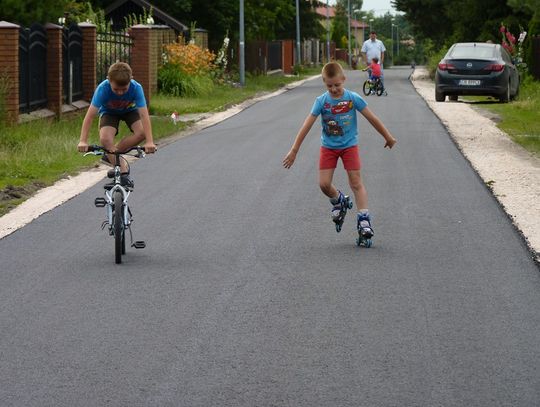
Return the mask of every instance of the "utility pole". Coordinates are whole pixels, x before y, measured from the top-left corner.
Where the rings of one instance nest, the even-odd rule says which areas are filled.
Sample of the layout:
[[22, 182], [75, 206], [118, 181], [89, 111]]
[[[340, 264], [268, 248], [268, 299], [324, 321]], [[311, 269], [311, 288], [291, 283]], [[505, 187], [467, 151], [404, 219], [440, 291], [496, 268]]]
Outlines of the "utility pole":
[[297, 56], [297, 60], [296, 62], [299, 66], [301, 63], [301, 51], [300, 30], [300, 17], [299, 0], [296, 0], [296, 40]]
[[327, 30], [327, 62], [330, 62], [330, 29], [329, 10], [329, 0], [327, 0], [326, 3], [326, 10]]
[[348, 64], [350, 68], [352, 64], [351, 55], [351, 15], [350, 0], [348, 0], [347, 3], [347, 7], [348, 27]]
[[240, 82], [241, 86], [245, 86], [245, 52], [244, 54], [245, 49], [244, 28], [244, 0], [240, 0], [240, 16], [239, 21], [240, 19], [239, 28], [240, 32], [239, 39], [239, 64]]

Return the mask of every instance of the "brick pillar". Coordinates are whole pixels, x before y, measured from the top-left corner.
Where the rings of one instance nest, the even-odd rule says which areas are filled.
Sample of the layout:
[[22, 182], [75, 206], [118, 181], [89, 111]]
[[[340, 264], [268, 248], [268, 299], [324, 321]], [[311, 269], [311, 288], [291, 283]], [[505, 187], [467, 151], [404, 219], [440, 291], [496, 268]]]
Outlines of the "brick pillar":
[[97, 30], [95, 25], [88, 23], [81, 23], [78, 25], [82, 32], [82, 65], [83, 99], [89, 101], [90, 101], [92, 97], [97, 84], [97, 76], [96, 72], [97, 60]]
[[7, 91], [5, 95], [0, 94], [6, 100], [0, 100], [0, 113], [3, 108], [7, 117], [3, 117], [10, 122], [17, 122], [19, 114], [19, 26], [5, 21], [0, 21], [0, 89], [5, 88]]
[[292, 74], [293, 70], [293, 51], [294, 47], [293, 40], [284, 40], [280, 43], [282, 43], [282, 68], [284, 74]]
[[63, 69], [62, 28], [61, 26], [49, 23], [45, 26], [47, 33], [47, 39], [48, 43], [47, 50], [47, 91], [48, 103], [47, 108], [55, 112], [57, 118], [60, 118], [62, 112], [63, 96]]
[[144, 25], [135, 25], [130, 28], [130, 36], [133, 40], [133, 43], [131, 53], [131, 66], [134, 79], [142, 85], [144, 92], [147, 104], [149, 107], [153, 80], [152, 76], [153, 73], [151, 57], [152, 44], [154, 44], [151, 27]]

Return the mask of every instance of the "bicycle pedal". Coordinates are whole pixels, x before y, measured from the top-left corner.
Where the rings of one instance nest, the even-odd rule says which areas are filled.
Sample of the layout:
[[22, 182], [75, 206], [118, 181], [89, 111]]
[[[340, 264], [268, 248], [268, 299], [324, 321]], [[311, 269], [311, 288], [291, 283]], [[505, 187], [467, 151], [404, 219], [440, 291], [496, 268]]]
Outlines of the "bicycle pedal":
[[106, 198], [100, 197], [97, 198], [96, 197], [94, 203], [96, 207], [105, 207], [107, 203], [105, 199]]
[[133, 247], [137, 249], [144, 249], [146, 247], [146, 243], [143, 241], [136, 241], [132, 244], [132, 248]]

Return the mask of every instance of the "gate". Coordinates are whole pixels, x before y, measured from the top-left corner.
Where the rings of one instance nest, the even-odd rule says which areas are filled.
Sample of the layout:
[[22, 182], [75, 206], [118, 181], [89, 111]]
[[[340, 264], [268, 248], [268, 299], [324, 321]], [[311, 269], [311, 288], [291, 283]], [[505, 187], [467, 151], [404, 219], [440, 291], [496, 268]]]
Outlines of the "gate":
[[26, 113], [47, 106], [47, 71], [46, 67], [47, 55], [47, 36], [43, 25], [35, 24], [28, 28], [21, 28], [19, 34], [19, 112]]
[[83, 78], [82, 55], [82, 33], [77, 24], [73, 24], [68, 27], [64, 27], [62, 34], [63, 69], [63, 97], [64, 103], [70, 104], [74, 101], [79, 100], [83, 98]]
[[282, 41], [273, 41], [268, 43], [268, 69], [273, 70], [282, 69], [283, 64], [282, 63]]
[[125, 62], [130, 64], [131, 58], [131, 52], [133, 41], [125, 32], [97, 32], [97, 58], [96, 73], [98, 85], [107, 77], [108, 68], [115, 62]]

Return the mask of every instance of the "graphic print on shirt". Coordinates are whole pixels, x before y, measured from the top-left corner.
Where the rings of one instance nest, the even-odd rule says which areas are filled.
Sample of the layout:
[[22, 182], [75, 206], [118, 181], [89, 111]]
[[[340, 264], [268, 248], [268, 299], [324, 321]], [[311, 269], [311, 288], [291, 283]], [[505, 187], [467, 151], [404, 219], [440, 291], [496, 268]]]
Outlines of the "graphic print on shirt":
[[135, 101], [131, 100], [110, 100], [107, 104], [107, 108], [113, 110], [122, 110], [133, 109], [137, 106], [136, 105]]
[[[330, 103], [324, 103], [324, 110], [322, 114], [323, 124], [325, 133], [329, 136], [343, 136], [344, 132], [341, 123], [345, 124], [349, 124], [350, 115], [346, 114], [352, 110], [353, 110], [353, 100], [348, 100], [339, 102], [335, 105], [331, 105]], [[342, 122], [345, 118], [346, 122]]]

